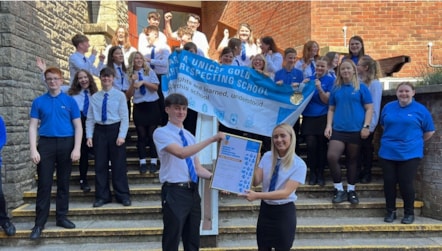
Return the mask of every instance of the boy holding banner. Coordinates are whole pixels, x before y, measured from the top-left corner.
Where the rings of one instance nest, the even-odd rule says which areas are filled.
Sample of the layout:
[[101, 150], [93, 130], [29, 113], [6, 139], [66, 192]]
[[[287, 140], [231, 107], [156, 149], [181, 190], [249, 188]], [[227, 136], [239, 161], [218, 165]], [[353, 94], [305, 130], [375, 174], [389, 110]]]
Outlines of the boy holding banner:
[[162, 200], [163, 220], [164, 226], [162, 240], [162, 249], [170, 251], [178, 250], [181, 237], [183, 241], [183, 246], [185, 250], [198, 250], [200, 244], [199, 235], [199, 231], [201, 219], [201, 200], [198, 190], [198, 178], [210, 179], [213, 174], [202, 166], [196, 154], [211, 143], [217, 142], [225, 138], [225, 134], [220, 132], [213, 136], [199, 143], [195, 143], [195, 137], [183, 127], [183, 122], [186, 117], [188, 104], [187, 98], [181, 94], [174, 93], [169, 95], [165, 100], [166, 112], [168, 114], [169, 120], [166, 126], [156, 129], [153, 136], [161, 164], [159, 176], [162, 187], [161, 196]]

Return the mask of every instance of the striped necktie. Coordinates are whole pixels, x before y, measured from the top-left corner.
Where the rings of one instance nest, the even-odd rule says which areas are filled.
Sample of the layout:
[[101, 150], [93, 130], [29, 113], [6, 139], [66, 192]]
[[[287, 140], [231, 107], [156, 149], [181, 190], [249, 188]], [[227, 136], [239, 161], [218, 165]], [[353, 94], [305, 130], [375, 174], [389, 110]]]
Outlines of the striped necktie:
[[269, 189], [268, 191], [270, 192], [275, 190], [277, 181], [278, 179], [278, 174], [281, 162], [281, 159], [277, 159], [277, 161], [271, 178], [270, 182]]
[[[189, 157], [186, 158], [186, 163], [188, 167], [189, 175], [192, 181], [192, 182], [197, 183], [198, 181], [198, 177], [196, 173], [195, 168], [193, 164], [192, 159]], [[184, 147], [188, 146], [188, 143], [185, 137], [184, 136], [183, 130], [180, 130], [179, 133], [180, 136]]]
[[[139, 90], [142, 95], [145, 95], [146, 93], [146, 86], [145, 88], [144, 84], [140, 86]], [[143, 80], [143, 76], [141, 72], [139, 70], [138, 73], [138, 80], [141, 81]]]
[[124, 91], [126, 91], [122, 88], [124, 88], [124, 74], [121, 68], [122, 67], [117, 67], [118, 70], [120, 74], [121, 80], [121, 90]]
[[242, 44], [241, 55], [241, 60], [244, 61], [246, 60], [246, 49], [244, 41]]
[[89, 105], [89, 101], [88, 90], [84, 90], [84, 96], [85, 94], [83, 108], [82, 114], [83, 112], [84, 117], [87, 117], [88, 109]]
[[110, 94], [106, 93], [105, 92], [102, 104], [102, 121], [103, 123], [106, 122], [107, 118], [107, 105], [108, 95]]
[[[154, 59], [155, 59], [155, 47], [156, 46], [152, 45], [151, 54], [151, 60]], [[155, 66], [151, 63], [153, 62], [150, 63], [151, 69], [155, 69]]]

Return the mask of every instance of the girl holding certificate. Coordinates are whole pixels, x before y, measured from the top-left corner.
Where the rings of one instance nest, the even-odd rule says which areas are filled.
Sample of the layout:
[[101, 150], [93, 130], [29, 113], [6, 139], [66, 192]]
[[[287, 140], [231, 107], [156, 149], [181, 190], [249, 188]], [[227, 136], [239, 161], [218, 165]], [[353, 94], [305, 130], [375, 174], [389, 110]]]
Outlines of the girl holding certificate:
[[306, 176], [306, 164], [300, 157], [295, 154], [296, 138], [292, 126], [284, 123], [277, 126], [273, 129], [271, 141], [271, 151], [266, 152], [263, 156], [258, 166], [255, 170], [253, 185], [256, 186], [262, 183], [262, 192], [248, 191], [243, 196], [249, 201], [261, 199], [260, 211], [256, 229], [258, 249], [259, 251], [272, 250], [273, 247], [277, 250], [290, 250], [293, 244], [296, 227], [296, 208], [294, 203], [297, 198], [295, 192], [300, 184], [304, 184]]

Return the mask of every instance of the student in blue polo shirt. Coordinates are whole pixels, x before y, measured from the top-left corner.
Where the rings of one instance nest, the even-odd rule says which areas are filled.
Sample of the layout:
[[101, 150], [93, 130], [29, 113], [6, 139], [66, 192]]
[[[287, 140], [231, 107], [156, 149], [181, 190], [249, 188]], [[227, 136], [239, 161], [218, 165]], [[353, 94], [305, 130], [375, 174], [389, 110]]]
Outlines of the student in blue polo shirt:
[[[61, 91], [61, 86], [63, 82], [62, 72], [59, 68], [49, 67], [44, 74], [48, 89], [47, 93], [35, 99], [32, 104], [30, 115], [29, 136], [31, 159], [33, 163], [37, 165], [38, 183], [36, 203], [36, 210], [35, 225], [32, 230], [30, 237], [33, 240], [39, 239], [42, 231], [49, 215], [50, 203], [54, 169], [56, 169], [57, 183], [56, 210], [56, 225], [65, 228], [75, 228], [75, 224], [68, 220], [67, 216], [69, 205], [69, 183], [72, 167], [72, 161], [77, 161], [80, 157], [80, 153], [82, 137], [82, 128], [79, 108], [75, 100], [71, 97]], [[37, 146], [37, 130], [39, 138]]]
[[424, 155], [424, 142], [430, 139], [435, 132], [432, 116], [425, 106], [419, 103], [414, 100], [415, 90], [413, 85], [407, 81], [399, 84], [396, 90], [397, 101], [393, 101], [386, 104], [381, 112], [380, 123], [384, 130], [381, 138], [379, 151], [380, 163], [383, 170], [384, 190], [387, 211], [384, 221], [390, 223], [396, 219], [396, 202], [397, 184], [399, 184], [399, 189], [404, 205], [404, 216], [400, 223], [405, 224], [410, 224], [414, 222], [414, 205], [415, 195], [414, 182], [419, 164]]
[[[328, 165], [330, 169], [334, 185], [335, 191], [332, 203], [340, 203], [347, 200], [352, 204], [358, 204], [359, 200], [355, 190], [355, 185], [358, 173], [357, 167], [360, 151], [361, 140], [366, 138], [370, 135], [369, 127], [371, 120], [373, 111], [373, 107], [371, 95], [367, 87], [359, 82], [358, 78], [356, 65], [350, 60], [345, 60], [338, 66], [338, 75], [334, 87], [330, 93], [327, 117], [327, 123], [324, 135], [330, 140], [327, 153]], [[341, 168], [339, 161], [345, 150], [346, 156], [347, 180], [347, 192], [344, 191], [342, 180]]]
[[[295, 68], [297, 52], [294, 48], [286, 48], [284, 51], [284, 60], [282, 69], [278, 70], [275, 74], [274, 80], [277, 85], [289, 85], [296, 90], [304, 83], [310, 79], [304, 79], [303, 72]], [[296, 149], [299, 149], [299, 141], [300, 123], [299, 118], [293, 126], [297, 138], [296, 145]]]
[[[7, 210], [6, 203], [2, 188], [2, 181], [0, 176], [0, 225], [3, 229], [4, 231], [7, 236], [11, 236], [15, 235], [16, 231], [16, 229], [14, 225], [10, 220], [10, 219], [7, 214]], [[0, 118], [0, 171], [2, 167], [2, 159], [1, 152], [3, 148], [3, 147], [6, 143], [6, 140], [7, 136], [5, 124], [3, 119], [1, 115]]]
[[324, 56], [316, 59], [315, 63], [316, 67], [315, 84], [316, 89], [311, 99], [302, 114], [303, 116], [301, 128], [301, 132], [305, 140], [307, 147], [307, 164], [309, 168], [309, 185], [316, 185], [325, 186], [325, 180], [323, 174], [324, 168], [327, 163], [326, 155], [327, 151], [327, 138], [324, 137], [324, 132], [327, 121], [327, 115], [330, 92], [332, 90], [335, 79], [328, 74], [329, 59]]

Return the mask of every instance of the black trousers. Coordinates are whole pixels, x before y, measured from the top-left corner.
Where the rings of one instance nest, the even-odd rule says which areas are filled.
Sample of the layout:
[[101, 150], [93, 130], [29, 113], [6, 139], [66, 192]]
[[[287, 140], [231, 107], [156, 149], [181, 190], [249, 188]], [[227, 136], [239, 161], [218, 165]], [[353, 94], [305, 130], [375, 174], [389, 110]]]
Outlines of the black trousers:
[[83, 134], [81, 148], [81, 154], [79, 162], [79, 166], [80, 180], [86, 180], [87, 178], [87, 174], [89, 167], [88, 160], [88, 156], [90, 152], [93, 152], [91, 148], [87, 146], [86, 141], [86, 136], [85, 123], [86, 117], [82, 116], [81, 114], [81, 119], [83, 130]]
[[402, 198], [404, 202], [404, 215], [414, 215], [414, 207], [415, 195], [414, 182], [419, 164], [421, 159], [417, 158], [403, 161], [396, 161], [384, 159], [380, 158], [380, 164], [383, 170], [384, 187], [384, 191], [386, 202], [386, 208], [388, 212], [396, 211], [396, 185], [399, 184], [399, 190], [401, 194]]
[[[7, 210], [6, 203], [4, 195], [2, 188], [2, 181], [0, 176], [0, 226], [4, 224], [8, 221], [9, 221], [9, 218], [7, 214]], [[0, 169], [1, 171], [1, 166]]]
[[158, 88], [157, 93], [159, 97], [159, 102], [161, 114], [161, 126], [163, 126], [167, 124], [168, 120], [168, 116], [166, 112], [165, 111], [165, 99], [164, 95], [162, 91], [162, 76], [165, 74], [157, 74], [157, 77], [159, 81], [159, 85]]
[[38, 182], [36, 205], [36, 212], [35, 225], [43, 227], [47, 221], [49, 214], [54, 169], [56, 169], [57, 182], [56, 205], [56, 219], [61, 220], [65, 218], [68, 212], [69, 204], [69, 183], [72, 167], [71, 153], [74, 146], [74, 137], [40, 137], [38, 145], [38, 151], [40, 155], [40, 162], [37, 166]]
[[118, 137], [120, 123], [115, 123], [110, 125], [103, 125], [95, 124], [93, 138], [93, 142], [95, 154], [95, 170], [96, 174], [95, 179], [95, 186], [96, 190], [95, 195], [96, 200], [102, 199], [106, 201], [111, 201], [112, 197], [110, 189], [109, 178], [109, 159], [111, 162], [111, 168], [113, 192], [114, 192], [117, 202], [120, 202], [126, 199], [130, 199], [129, 189], [127, 176], [126, 155], [126, 143], [119, 146], [116, 145], [116, 141]]
[[163, 222], [164, 226], [162, 240], [162, 250], [167, 251], [177, 251], [179, 246], [180, 240], [182, 237], [184, 251], [194, 251], [199, 250], [200, 240], [200, 233], [199, 233], [201, 217], [201, 200], [197, 186], [190, 189], [186, 187], [179, 187], [163, 185], [161, 194], [162, 198]]
[[359, 170], [361, 171], [361, 175], [371, 174], [372, 165], [374, 152], [373, 140], [374, 134], [373, 132], [370, 132], [369, 136], [365, 139], [361, 139], [361, 151], [359, 163]]

